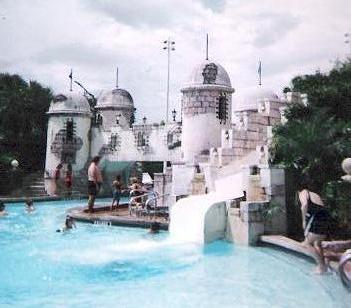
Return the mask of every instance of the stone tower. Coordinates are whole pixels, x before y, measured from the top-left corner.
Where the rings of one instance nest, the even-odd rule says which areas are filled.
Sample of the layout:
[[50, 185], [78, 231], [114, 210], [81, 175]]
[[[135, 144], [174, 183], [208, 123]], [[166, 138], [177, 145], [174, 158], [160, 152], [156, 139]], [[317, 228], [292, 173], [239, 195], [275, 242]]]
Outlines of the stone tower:
[[103, 91], [99, 96], [97, 101], [96, 110], [101, 114], [103, 122], [102, 121], [102, 126], [104, 130], [110, 130], [112, 126], [119, 126], [122, 128], [129, 128], [131, 123], [132, 118], [134, 115], [134, 104], [133, 99], [129, 92], [121, 88], [117, 88], [112, 90], [107, 91]]
[[182, 139], [182, 155], [185, 162], [193, 163], [197, 161], [196, 156], [202, 154], [206, 154], [213, 147], [220, 147], [221, 143], [221, 129], [230, 128], [231, 124], [232, 100], [232, 94], [234, 90], [231, 85], [230, 79], [225, 69], [217, 63], [207, 60], [194, 68], [188, 83], [182, 90], [182, 122], [183, 126]]
[[60, 94], [56, 95], [50, 105], [49, 111], [47, 113], [49, 118], [48, 121], [47, 140], [46, 161], [45, 169], [48, 174], [52, 174], [56, 167], [59, 163], [68, 164], [72, 164], [73, 171], [81, 171], [88, 160], [90, 143], [89, 138], [89, 132], [91, 124], [91, 119], [92, 115], [89, 104], [84, 96], [73, 92], [69, 92], [66, 94]]

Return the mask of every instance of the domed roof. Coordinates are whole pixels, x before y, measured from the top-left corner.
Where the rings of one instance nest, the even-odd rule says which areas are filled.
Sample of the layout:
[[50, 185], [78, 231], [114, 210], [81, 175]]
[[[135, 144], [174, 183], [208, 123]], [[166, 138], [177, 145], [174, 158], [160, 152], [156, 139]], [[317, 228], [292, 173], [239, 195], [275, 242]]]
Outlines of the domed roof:
[[54, 96], [53, 100], [50, 105], [49, 109], [48, 114], [59, 113], [74, 113], [89, 114], [91, 113], [90, 108], [90, 106], [86, 98], [81, 94], [72, 92], [70, 92], [63, 94], [61, 93], [55, 96]]
[[96, 108], [116, 108], [127, 107], [134, 108], [133, 98], [132, 97], [129, 92], [123, 89], [118, 88], [116, 89], [110, 90], [106, 90], [102, 91], [98, 98]]
[[279, 100], [279, 98], [277, 94], [272, 90], [263, 88], [262, 87], [258, 87], [242, 100], [240, 101], [239, 102], [235, 108], [235, 110], [239, 111], [248, 110], [257, 110], [259, 101], [269, 100], [270, 101], [275, 101]]
[[194, 67], [186, 86], [199, 85], [207, 85], [209, 84], [225, 86], [231, 88], [231, 82], [228, 74], [224, 68], [219, 64], [212, 61], [206, 60], [198, 65]]

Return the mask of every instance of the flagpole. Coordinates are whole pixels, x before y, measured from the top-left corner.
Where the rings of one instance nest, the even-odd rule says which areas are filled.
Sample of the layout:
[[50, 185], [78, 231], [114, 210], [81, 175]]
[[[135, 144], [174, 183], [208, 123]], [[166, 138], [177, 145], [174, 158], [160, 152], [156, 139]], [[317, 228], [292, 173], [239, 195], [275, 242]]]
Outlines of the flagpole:
[[263, 85], [262, 84], [262, 70], [261, 61], [259, 61], [259, 66], [258, 70], [259, 78], [259, 86]]
[[206, 60], [208, 60], [208, 34], [207, 32], [206, 39]]
[[73, 71], [72, 68], [69, 76], [70, 80], [70, 90], [72, 93], [72, 83], [73, 75]]
[[118, 68], [117, 66], [116, 75], [116, 89], [118, 89], [118, 79], [119, 75], [118, 77], [119, 70], [118, 72]]

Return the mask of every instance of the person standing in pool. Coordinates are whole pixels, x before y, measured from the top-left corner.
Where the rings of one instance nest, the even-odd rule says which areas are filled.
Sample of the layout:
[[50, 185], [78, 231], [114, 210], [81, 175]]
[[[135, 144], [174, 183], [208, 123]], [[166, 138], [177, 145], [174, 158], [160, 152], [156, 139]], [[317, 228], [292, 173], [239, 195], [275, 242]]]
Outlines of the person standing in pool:
[[299, 186], [299, 190], [298, 195], [301, 206], [302, 218], [302, 224], [304, 231], [305, 239], [303, 244], [311, 248], [315, 254], [317, 258], [318, 263], [316, 273], [321, 274], [327, 272], [327, 267], [324, 258], [323, 250], [321, 242], [326, 239], [329, 231], [330, 216], [328, 211], [325, 206], [320, 196], [316, 193], [309, 190], [309, 183], [306, 181], [302, 181]]
[[98, 193], [102, 184], [102, 177], [101, 172], [98, 165], [100, 161], [100, 157], [99, 156], [95, 156], [92, 160], [92, 161], [88, 169], [88, 194], [89, 198], [88, 201], [88, 205], [89, 213], [93, 213], [95, 200]]

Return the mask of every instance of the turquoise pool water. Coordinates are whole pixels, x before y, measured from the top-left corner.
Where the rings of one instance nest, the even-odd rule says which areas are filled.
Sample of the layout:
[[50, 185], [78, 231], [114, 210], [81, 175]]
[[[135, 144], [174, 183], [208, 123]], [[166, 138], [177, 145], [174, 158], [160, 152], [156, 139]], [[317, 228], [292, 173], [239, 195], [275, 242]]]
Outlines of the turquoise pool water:
[[350, 307], [350, 294], [344, 290], [337, 276], [317, 276], [312, 274], [313, 265], [299, 258], [268, 248], [256, 248], [240, 247], [223, 242], [218, 242], [205, 246], [173, 242], [166, 231], [156, 235], [149, 235], [145, 229], [126, 228], [78, 223], [75, 230], [63, 234], [54, 232], [63, 225], [66, 209], [87, 202], [44, 202], [36, 204], [36, 212], [29, 214], [25, 212], [22, 204], [8, 205], [7, 210], [10, 214], [5, 218], [0, 218], [0, 307], [178, 307]]

